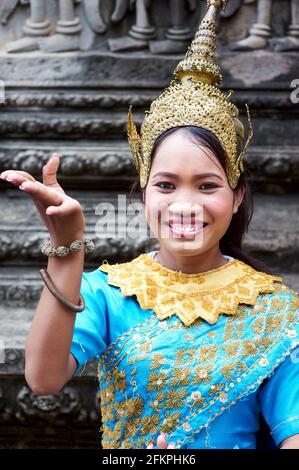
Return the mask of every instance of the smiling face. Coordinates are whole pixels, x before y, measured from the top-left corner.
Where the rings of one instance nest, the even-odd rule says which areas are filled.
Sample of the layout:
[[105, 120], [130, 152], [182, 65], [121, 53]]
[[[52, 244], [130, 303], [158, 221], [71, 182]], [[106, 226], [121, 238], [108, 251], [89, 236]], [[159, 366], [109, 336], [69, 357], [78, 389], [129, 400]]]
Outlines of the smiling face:
[[219, 242], [228, 229], [233, 216], [241, 202], [243, 193], [239, 192], [235, 194], [229, 185], [223, 168], [214, 153], [205, 147], [193, 142], [185, 129], [179, 129], [164, 140], [158, 148], [153, 160], [149, 177], [144, 196], [146, 218], [149, 226], [160, 243], [160, 250], [176, 257], [201, 255], [214, 249], [219, 250]]

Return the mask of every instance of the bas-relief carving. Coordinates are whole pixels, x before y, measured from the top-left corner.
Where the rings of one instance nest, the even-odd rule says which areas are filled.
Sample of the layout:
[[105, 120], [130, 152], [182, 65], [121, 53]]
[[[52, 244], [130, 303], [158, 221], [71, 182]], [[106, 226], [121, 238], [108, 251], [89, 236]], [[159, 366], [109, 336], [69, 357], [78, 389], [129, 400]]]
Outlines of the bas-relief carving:
[[47, 4], [46, 0], [30, 0], [30, 15], [25, 22], [23, 29], [23, 34], [25, 37], [7, 44], [4, 49], [8, 52], [18, 52], [33, 51], [39, 49], [45, 52], [58, 52], [76, 50], [80, 49], [80, 38], [79, 34], [82, 28], [80, 20], [75, 13], [75, 5], [81, 0], [58, 0], [58, 12], [59, 16], [55, 26], [51, 24], [47, 16]]
[[[30, 13], [23, 26], [23, 37], [5, 45], [6, 52], [22, 52], [40, 49], [45, 52], [59, 52], [83, 49], [93, 47], [91, 43], [87, 46], [81, 43], [80, 34], [83, 28], [80, 18], [84, 17], [84, 27], [88, 26], [95, 35], [105, 35], [109, 49], [113, 52], [148, 49], [155, 54], [184, 53], [194, 32], [190, 24], [191, 15], [200, 18], [200, 10], [205, 6], [205, 0], [169, 0], [162, 5], [154, 0], [115, 0], [112, 6], [108, 4], [106, 0], [52, 0], [48, 2], [44, 0], [3, 0], [0, 11], [0, 19], [2, 24], [6, 24], [19, 7], [26, 5]], [[227, 8], [221, 14], [223, 20], [239, 18], [247, 24], [249, 16], [245, 11], [245, 16], [238, 16], [240, 11], [250, 6], [256, 8], [256, 17], [252, 25], [249, 29], [249, 36], [229, 45], [232, 50], [252, 50], [266, 48], [269, 44], [272, 36], [271, 29], [271, 17], [273, 0], [228, 0]], [[290, 23], [285, 37], [276, 39], [273, 47], [277, 51], [299, 50], [299, 0], [289, 0], [290, 6]], [[153, 13], [159, 8], [168, 13], [169, 23], [164, 30], [162, 39], [158, 25], [154, 24]], [[109, 38], [110, 32], [125, 20], [128, 25], [133, 17], [133, 24], [129, 26], [127, 35]], [[58, 16], [57, 20], [48, 18], [47, 7], [51, 2], [56, 4]], [[74, 9], [78, 5], [78, 12]], [[220, 17], [220, 27], [222, 26]]]
[[[272, 37], [271, 24], [273, 5], [273, 0], [229, 0], [229, 9], [233, 15], [241, 8], [242, 4], [256, 4], [256, 17], [247, 37], [231, 45], [230, 48], [236, 51], [247, 51], [267, 48]], [[286, 32], [286, 36], [281, 38], [276, 38], [273, 42], [273, 49], [278, 52], [287, 51], [299, 51], [299, 0], [289, 0], [290, 8], [290, 21]]]
[[[112, 39], [108, 41], [109, 48], [113, 51], [136, 50], [149, 48], [151, 52], [156, 54], [167, 53], [181, 53], [185, 52], [188, 42], [194, 33], [188, 25], [188, 19], [186, 15], [186, 6], [190, 14], [196, 11], [199, 3], [194, 0], [169, 0], [168, 3], [170, 21], [170, 25], [165, 34], [165, 39], [152, 41], [156, 37], [157, 33], [156, 28], [151, 22], [148, 10], [153, 2], [150, 0], [131, 0], [130, 5], [135, 7], [135, 23], [129, 31], [128, 35], [122, 38]], [[119, 3], [128, 7], [128, 2], [125, 0], [120, 0]]]

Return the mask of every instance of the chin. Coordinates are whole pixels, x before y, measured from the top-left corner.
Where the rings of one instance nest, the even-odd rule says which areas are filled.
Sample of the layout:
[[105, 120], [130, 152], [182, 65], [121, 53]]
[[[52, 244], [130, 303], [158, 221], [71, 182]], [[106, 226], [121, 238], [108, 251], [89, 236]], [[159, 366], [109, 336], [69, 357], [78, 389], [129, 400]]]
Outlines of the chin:
[[167, 250], [167, 251], [171, 252], [176, 255], [185, 256], [195, 256], [206, 252], [209, 249], [202, 242], [198, 242], [194, 240], [187, 241], [183, 240], [174, 241], [166, 244], [160, 241], [160, 245], [161, 249], [164, 246]]

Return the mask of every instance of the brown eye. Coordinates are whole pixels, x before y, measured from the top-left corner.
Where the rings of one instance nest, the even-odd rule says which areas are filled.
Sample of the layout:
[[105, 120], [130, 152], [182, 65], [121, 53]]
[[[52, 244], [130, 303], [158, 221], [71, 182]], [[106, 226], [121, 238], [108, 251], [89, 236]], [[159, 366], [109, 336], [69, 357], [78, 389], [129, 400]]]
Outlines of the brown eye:
[[174, 188], [173, 184], [172, 184], [168, 182], [160, 182], [155, 185], [162, 189], [167, 190], [173, 189]]
[[212, 189], [214, 189], [218, 187], [218, 186], [212, 183], [208, 183], [201, 185], [200, 188], [206, 187], [207, 190]]

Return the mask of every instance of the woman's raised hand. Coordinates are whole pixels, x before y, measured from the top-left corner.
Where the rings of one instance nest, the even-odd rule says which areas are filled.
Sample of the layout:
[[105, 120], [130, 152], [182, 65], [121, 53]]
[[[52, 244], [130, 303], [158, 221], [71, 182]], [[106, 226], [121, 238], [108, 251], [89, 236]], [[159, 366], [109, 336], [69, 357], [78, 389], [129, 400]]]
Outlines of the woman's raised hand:
[[6, 170], [1, 173], [0, 178], [18, 186], [20, 190], [26, 191], [31, 197], [37, 208], [39, 213], [49, 232], [51, 241], [55, 246], [69, 244], [76, 239], [82, 239], [84, 234], [85, 224], [83, 212], [79, 202], [71, 197], [67, 196], [57, 180], [57, 172], [59, 167], [60, 159], [58, 154], [54, 153], [49, 160], [43, 167], [43, 183], [38, 182], [33, 176], [26, 172], [15, 170]]
[[[158, 436], [157, 441], [158, 450], [159, 449], [175, 449], [175, 444], [173, 443], [171, 443], [168, 445], [165, 434], [163, 433], [162, 433]], [[146, 448], [149, 449], [154, 449], [154, 445], [152, 444], [151, 444]]]

